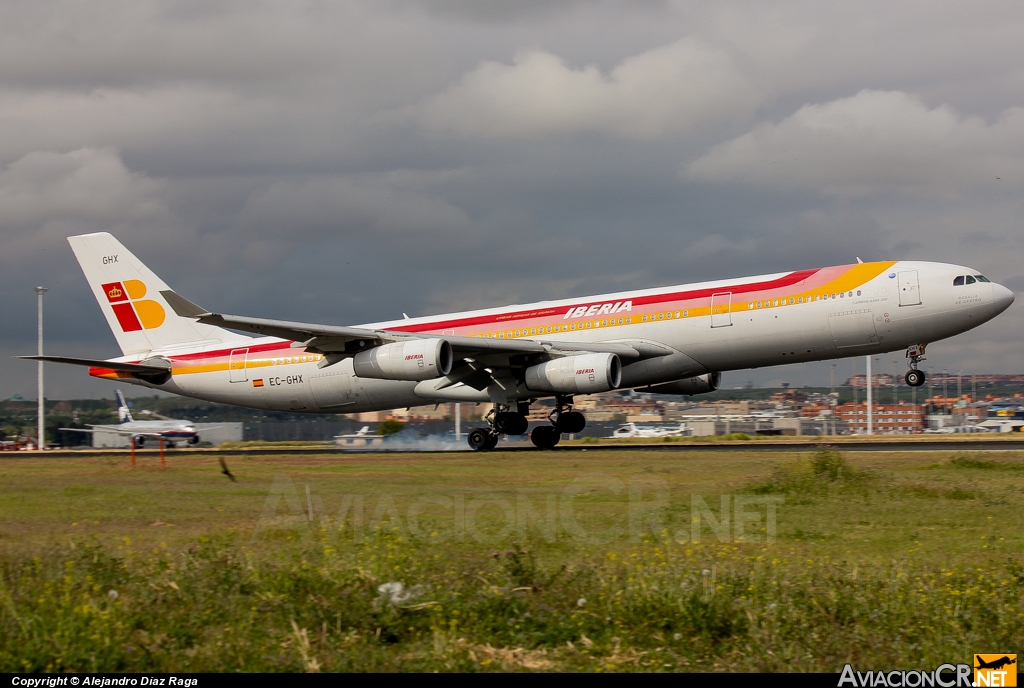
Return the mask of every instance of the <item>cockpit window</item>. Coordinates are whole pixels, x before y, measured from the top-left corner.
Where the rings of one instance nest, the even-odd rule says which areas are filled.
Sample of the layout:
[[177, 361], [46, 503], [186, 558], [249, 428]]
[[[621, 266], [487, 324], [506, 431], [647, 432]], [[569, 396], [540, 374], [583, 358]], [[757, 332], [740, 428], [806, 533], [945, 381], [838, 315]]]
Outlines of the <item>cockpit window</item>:
[[969, 275], [967, 276], [966, 277], [966, 284], [972, 284], [976, 283], [976, 281], [974, 277]]
[[974, 275], [975, 278], [978, 282], [987, 283], [991, 281], [987, 278], [981, 275]]
[[954, 279], [953, 284], [953, 286], [963, 286], [965, 282], [965, 280], [964, 276], [958, 276]]

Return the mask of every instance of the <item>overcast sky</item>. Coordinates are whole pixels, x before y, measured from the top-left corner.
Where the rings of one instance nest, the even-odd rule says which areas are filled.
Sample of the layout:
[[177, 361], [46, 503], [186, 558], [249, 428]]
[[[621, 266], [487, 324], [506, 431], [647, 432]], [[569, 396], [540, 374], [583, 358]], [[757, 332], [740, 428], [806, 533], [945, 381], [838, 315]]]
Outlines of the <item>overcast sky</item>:
[[[1019, 2], [629, 2], [444, 0], [348, 2], [61, 2], [8, 0], [0, 5], [0, 396], [35, 397], [35, 366], [8, 357], [35, 351], [35, 284], [46, 284], [47, 353], [108, 357], [119, 353], [64, 237], [109, 230], [184, 296], [209, 308], [238, 314], [343, 324], [512, 303], [878, 259], [925, 259], [967, 264], [1020, 292], [1024, 289], [1024, 15]], [[931, 346], [928, 365], [974, 372], [1022, 372], [1023, 302], [976, 331]], [[828, 364], [728, 373], [723, 384], [828, 384]], [[112, 396], [111, 384], [89, 379], [83, 369], [48, 366], [47, 397]]]

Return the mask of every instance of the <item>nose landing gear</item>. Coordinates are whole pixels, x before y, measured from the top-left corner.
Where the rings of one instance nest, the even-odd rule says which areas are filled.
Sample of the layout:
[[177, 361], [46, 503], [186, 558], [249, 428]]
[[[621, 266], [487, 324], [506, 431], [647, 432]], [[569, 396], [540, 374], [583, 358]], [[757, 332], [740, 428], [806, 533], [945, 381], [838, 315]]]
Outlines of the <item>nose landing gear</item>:
[[921, 344], [909, 347], [906, 352], [906, 357], [909, 359], [908, 364], [910, 369], [905, 376], [905, 381], [908, 386], [915, 387], [919, 387], [925, 384], [926, 378], [925, 373], [917, 368], [919, 362], [925, 360], [924, 356], [926, 345]]

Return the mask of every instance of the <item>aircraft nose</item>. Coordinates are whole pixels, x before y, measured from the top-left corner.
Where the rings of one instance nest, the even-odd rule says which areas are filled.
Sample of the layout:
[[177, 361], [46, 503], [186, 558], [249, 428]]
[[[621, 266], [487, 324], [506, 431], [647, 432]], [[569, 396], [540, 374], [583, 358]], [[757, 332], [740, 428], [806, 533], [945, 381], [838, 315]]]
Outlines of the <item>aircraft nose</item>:
[[1000, 312], [1007, 308], [1015, 301], [1015, 293], [1006, 287], [999, 284], [993, 284], [993, 304], [998, 308]]

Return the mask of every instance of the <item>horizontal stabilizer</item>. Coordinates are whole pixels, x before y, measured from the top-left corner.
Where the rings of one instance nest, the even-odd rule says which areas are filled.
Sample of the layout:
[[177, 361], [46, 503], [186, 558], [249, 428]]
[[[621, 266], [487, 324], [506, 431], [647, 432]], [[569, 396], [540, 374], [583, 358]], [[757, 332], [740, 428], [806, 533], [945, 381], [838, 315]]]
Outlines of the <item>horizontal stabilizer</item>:
[[105, 369], [134, 373], [150, 374], [157, 373], [164, 373], [170, 371], [170, 364], [162, 359], [152, 360], [142, 363], [133, 363], [117, 362], [99, 359], [89, 359], [69, 357], [43, 355], [45, 356], [30, 355], [32, 356], [16, 356], [15, 358], [26, 360], [33, 360], [74, 365], [107, 368]]

